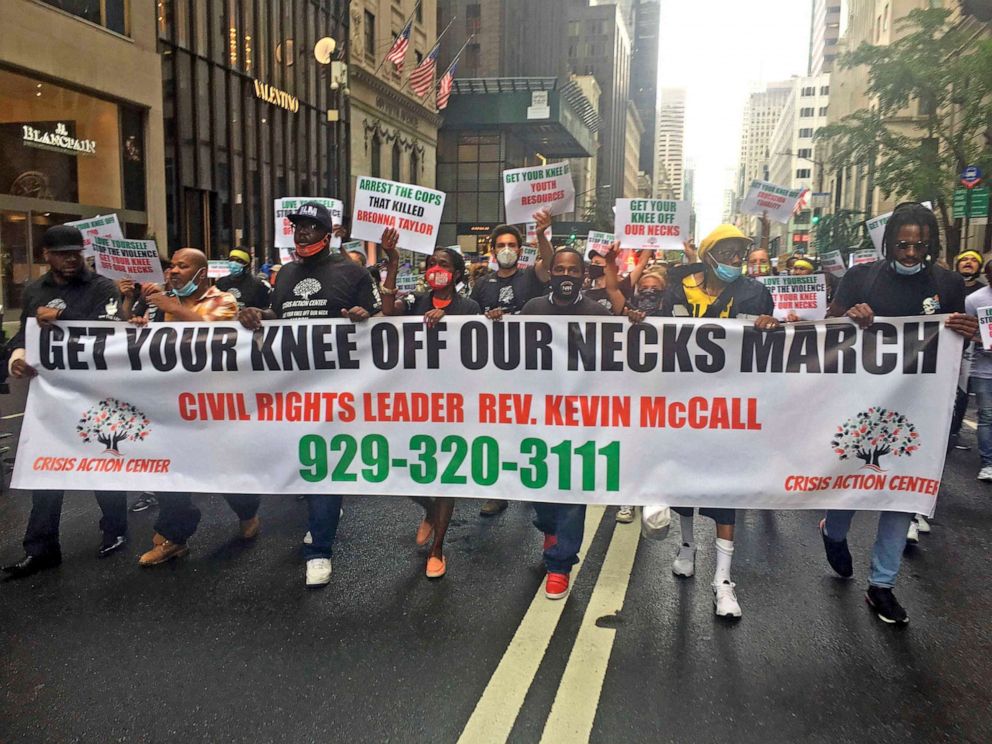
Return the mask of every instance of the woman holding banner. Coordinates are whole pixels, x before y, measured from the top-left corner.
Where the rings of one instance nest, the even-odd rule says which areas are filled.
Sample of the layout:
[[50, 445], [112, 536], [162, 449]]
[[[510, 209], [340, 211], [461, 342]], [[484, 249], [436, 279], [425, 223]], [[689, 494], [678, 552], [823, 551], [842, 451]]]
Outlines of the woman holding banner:
[[[399, 234], [394, 228], [387, 228], [383, 233], [381, 245], [387, 259], [386, 276], [381, 289], [383, 300], [382, 311], [385, 316], [422, 315], [428, 328], [435, 326], [447, 315], [480, 315], [482, 311], [478, 303], [459, 294], [455, 289], [465, 278], [465, 262], [461, 254], [449, 248], [438, 248], [427, 258], [425, 278], [431, 291], [415, 294], [405, 299], [397, 298], [396, 280], [399, 264], [397, 245]], [[447, 497], [410, 497], [425, 509], [425, 516], [417, 529], [416, 540], [417, 546], [423, 546], [433, 537], [433, 542], [429, 551], [426, 572], [427, 578], [440, 578], [446, 574], [446, 560], [443, 555], [443, 542], [454, 508], [454, 499]]]

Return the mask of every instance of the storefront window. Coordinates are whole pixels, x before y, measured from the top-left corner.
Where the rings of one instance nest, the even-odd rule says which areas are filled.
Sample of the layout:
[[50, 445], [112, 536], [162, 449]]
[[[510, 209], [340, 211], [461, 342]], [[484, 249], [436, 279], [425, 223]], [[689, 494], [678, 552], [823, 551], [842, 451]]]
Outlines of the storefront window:
[[41, 0], [47, 4], [88, 21], [105, 27], [120, 34], [128, 35], [128, 0]]

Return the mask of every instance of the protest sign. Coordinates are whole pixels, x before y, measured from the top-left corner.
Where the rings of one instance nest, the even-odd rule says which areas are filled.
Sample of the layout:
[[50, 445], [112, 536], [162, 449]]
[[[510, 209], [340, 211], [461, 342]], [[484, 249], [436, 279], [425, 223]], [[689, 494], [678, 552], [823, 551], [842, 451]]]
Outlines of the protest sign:
[[741, 211], [746, 214], [760, 215], [766, 212], [769, 220], [780, 223], [788, 223], [803, 192], [802, 188], [789, 188], [758, 180], [752, 180], [749, 190], [742, 204]]
[[608, 251], [610, 246], [614, 240], [614, 234], [597, 231], [590, 231], [587, 236], [585, 257], [588, 260], [592, 253], [597, 253], [604, 256]]
[[118, 240], [99, 237], [94, 237], [93, 244], [96, 272], [113, 280], [130, 279], [140, 282], [164, 283], [164, 276], [159, 255], [155, 241], [135, 240]]
[[878, 251], [874, 249], [859, 249], [861, 250], [852, 251], [849, 255], [849, 264], [851, 267], [862, 264], [878, 261], [881, 257]]
[[504, 198], [506, 213], [506, 222], [510, 224], [522, 224], [531, 220], [535, 212], [547, 208], [553, 216], [575, 211], [575, 191], [568, 161], [544, 165], [503, 171]]
[[396, 288], [399, 293], [406, 294], [416, 291], [418, 279], [411, 266], [408, 264], [399, 268], [396, 278]]
[[294, 262], [296, 258], [294, 247], [279, 247], [279, 263], [285, 265]]
[[679, 201], [648, 199], [617, 199], [615, 217], [615, 239], [620, 241], [623, 248], [654, 250], [658, 249], [681, 250], [689, 235], [690, 205], [688, 201]]
[[[406, 495], [494, 498], [565, 503], [650, 504], [662, 499], [688, 506], [778, 509], [843, 508], [932, 513], [943, 468], [963, 341], [940, 317], [879, 318], [866, 330], [844, 319], [786, 325], [773, 333], [759, 331], [746, 319], [651, 318], [634, 325], [621, 318], [512, 316], [495, 325], [471, 316], [451, 316], [429, 329], [420, 317], [375, 319], [357, 324], [343, 320], [269, 321], [255, 334], [235, 322], [154, 324], [142, 329], [119, 323], [61, 322], [43, 331], [32, 318], [27, 328], [27, 361], [40, 373], [31, 382], [11, 487], [29, 489], [134, 490], [216, 493]], [[257, 442], [265, 442], [267, 467], [257, 468]], [[609, 390], [590, 390], [609, 378]], [[756, 451], [779, 454], [755, 459]]]
[[992, 307], [982, 307], [977, 310], [983, 348], [987, 351], [992, 351]]
[[[880, 259], [882, 256], [882, 243], [885, 227], [892, 214], [892, 211], [868, 220], [865, 223], [871, 240], [878, 253]], [[922, 203], [926, 208], [932, 210], [932, 203], [929, 201]]]
[[758, 278], [769, 290], [775, 302], [774, 317], [782, 321], [791, 315], [801, 320], [822, 320], [826, 315], [827, 306], [826, 297], [826, 282], [824, 274], [803, 275], [763, 276]]
[[820, 254], [820, 262], [825, 272], [839, 278], [843, 276], [846, 272], [847, 268], [844, 263], [842, 253], [838, 250], [824, 252]]
[[208, 278], [215, 280], [221, 278], [230, 274], [229, 262], [225, 260], [210, 260], [208, 263]]
[[351, 235], [357, 239], [379, 243], [384, 230], [390, 226], [399, 232], [398, 248], [431, 255], [436, 247], [436, 235], [443, 211], [445, 193], [424, 187], [400, 183], [383, 179], [362, 176], [358, 178]]
[[116, 213], [87, 219], [64, 223], [80, 230], [83, 236], [84, 256], [93, 256], [92, 241], [94, 237], [102, 237], [112, 239], [123, 240], [124, 236]]
[[[333, 224], [337, 226], [342, 224], [343, 212], [343, 204], [339, 199], [319, 197], [286, 197], [274, 199], [275, 225], [275, 247], [282, 249], [291, 249], [295, 248], [293, 237], [293, 225], [286, 217], [295, 212], [303, 203], [310, 202], [320, 203], [330, 211]], [[330, 247], [333, 251], [341, 246], [341, 238], [332, 235]]]

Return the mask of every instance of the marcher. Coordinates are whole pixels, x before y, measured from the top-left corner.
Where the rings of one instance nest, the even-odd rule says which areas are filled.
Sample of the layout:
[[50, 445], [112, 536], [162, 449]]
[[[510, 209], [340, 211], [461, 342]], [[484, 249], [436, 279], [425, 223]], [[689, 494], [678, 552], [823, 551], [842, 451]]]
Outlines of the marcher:
[[[208, 262], [206, 256], [198, 249], [182, 248], [173, 255], [170, 268], [166, 274], [166, 291], [151, 291], [143, 295], [149, 306], [157, 309], [157, 315], [165, 322], [217, 322], [233, 320], [238, 313], [238, 300], [234, 295], [210, 285], [207, 275]], [[148, 567], [186, 556], [190, 553], [187, 543], [197, 529], [201, 515], [189, 492], [162, 492], [157, 494], [159, 505], [159, 513], [155, 523], [152, 548], [139, 557], [139, 566]], [[251, 541], [259, 535], [260, 521], [257, 515], [261, 497], [253, 494], [225, 494], [224, 498], [239, 518], [240, 538]], [[130, 320], [131, 324], [145, 326], [150, 322], [148, 316], [137, 316]]]
[[[17, 380], [34, 377], [38, 372], [25, 361], [25, 335], [28, 318], [36, 318], [39, 324], [47, 325], [59, 320], [119, 320], [118, 314], [121, 298], [114, 282], [89, 270], [83, 258], [83, 236], [77, 228], [67, 225], [57, 225], [47, 229], [42, 237], [43, 257], [49, 268], [47, 273], [27, 285], [24, 289], [20, 327], [10, 344], [12, 351], [8, 367], [10, 375]], [[8, 578], [22, 578], [61, 564], [60, 523], [64, 490], [39, 490], [32, 493], [32, 507], [23, 541], [25, 554], [18, 562], [2, 567]], [[96, 555], [102, 559], [121, 549], [127, 542], [127, 508], [126, 493], [97, 491], [95, 495], [102, 512], [100, 523], [102, 538]]]
[[[971, 391], [969, 381], [969, 368], [973, 361], [973, 350], [970, 344], [966, 347], [966, 353], [962, 363], [962, 373], [957, 390], [954, 409], [947, 447], [962, 450], [969, 450], [968, 446], [961, 443], [960, 434], [968, 404]], [[966, 297], [987, 286], [980, 281], [983, 260], [981, 254], [972, 250], [967, 250], [957, 255], [955, 259], [955, 270], [964, 278]]]
[[[368, 256], [362, 242], [355, 241], [348, 244], [343, 243], [341, 249], [342, 253], [359, 266], [367, 270], [372, 281], [373, 301], [372, 315], [379, 313], [382, 309], [383, 299], [381, 288], [381, 279], [378, 268], [374, 266], [368, 266]], [[343, 228], [339, 225], [335, 230], [335, 234], [343, 233]]]
[[251, 257], [249, 253], [242, 249], [234, 249], [229, 252], [228, 261], [229, 274], [218, 279], [215, 285], [219, 291], [230, 293], [236, 300], [239, 309], [246, 306], [263, 309], [269, 307], [270, 288], [252, 274], [250, 269]]
[[[864, 329], [873, 324], [875, 316], [894, 317], [950, 313], [945, 326], [970, 340], [978, 330], [977, 319], [965, 314], [964, 283], [960, 276], [936, 266], [936, 258], [940, 253], [939, 230], [934, 213], [921, 204], [911, 202], [897, 205], [885, 227], [882, 244], [883, 259], [873, 263], [854, 266], [844, 276], [828, 311], [828, 317], [848, 317]], [[907, 535], [913, 518], [911, 513], [883, 511], [880, 515], [872, 557], [866, 600], [881, 620], [891, 624], [906, 624], [909, 616], [893, 594]], [[839, 575], [849, 579], [853, 574], [853, 565], [846, 538], [855, 512], [851, 510], [828, 510], [819, 527], [828, 562]]]
[[[969, 388], [975, 394], [978, 421], [977, 438], [981, 466], [977, 476], [978, 481], [992, 482], [992, 352], [986, 351], [979, 337], [974, 345], [969, 381]], [[979, 308], [992, 306], [992, 260], [985, 264], [984, 271], [988, 284], [969, 294], [965, 300], [965, 308], [968, 315], [977, 317]]]
[[[534, 503], [536, 515], [535, 526], [544, 534], [543, 553], [547, 573], [544, 593], [550, 599], [561, 599], [568, 595], [571, 568], [578, 560], [578, 552], [582, 543], [586, 508], [585, 504]], [[530, 299], [521, 310], [521, 315], [612, 315], [602, 305], [583, 296], [581, 289], [585, 272], [585, 263], [580, 253], [571, 248], [562, 248], [555, 253], [550, 263], [550, 296]]]
[[[373, 309], [372, 281], [368, 272], [329, 247], [334, 227], [330, 211], [321, 203], [305, 202], [288, 218], [294, 226], [294, 240], [297, 260], [283, 268], [273, 290], [271, 308], [264, 311], [246, 307], [239, 312], [239, 321], [250, 330], [260, 330], [264, 321], [279, 318], [346, 318], [354, 322], [367, 321]], [[306, 562], [306, 586], [311, 589], [326, 586], [330, 581], [332, 548], [340, 517], [342, 500], [341, 495], [309, 494], [307, 498], [310, 542], [304, 542], [303, 551]]]
[[767, 249], [759, 248], [754, 248], [748, 253], [747, 264], [747, 273], [749, 277], [756, 278], [772, 275], [772, 268], [770, 258]]
[[[461, 254], [449, 248], [438, 248], [427, 258], [425, 275], [430, 291], [413, 295], [403, 299], [398, 299], [395, 283], [399, 262], [399, 255], [396, 246], [400, 234], [394, 229], [388, 227], [383, 234], [381, 246], [387, 257], [387, 271], [383, 286], [383, 313], [388, 316], [409, 315], [421, 315], [428, 327], [433, 327], [448, 315], [478, 315], [483, 313], [477, 302], [461, 295], [454, 289], [465, 277], [465, 263]], [[446, 559], [443, 554], [443, 543], [456, 501], [449, 497], [411, 497], [425, 509], [425, 516], [418, 528], [416, 535], [416, 545], [423, 546], [433, 537], [426, 568], [427, 578], [440, 578], [446, 574]]]

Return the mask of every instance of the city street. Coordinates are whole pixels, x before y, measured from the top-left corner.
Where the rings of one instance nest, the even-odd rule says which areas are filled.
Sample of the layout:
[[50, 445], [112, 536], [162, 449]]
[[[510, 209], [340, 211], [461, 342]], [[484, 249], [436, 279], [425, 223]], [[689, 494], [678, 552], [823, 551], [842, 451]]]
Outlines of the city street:
[[[348, 498], [338, 535], [330, 587], [307, 593], [298, 546], [305, 530], [305, 505], [290, 496], [263, 499], [261, 537], [250, 546], [236, 540], [237, 520], [220, 497], [200, 496], [204, 517], [187, 559], [140, 570], [136, 557], [150, 545], [155, 510], [131, 515], [131, 542], [123, 552], [97, 561], [98, 507], [88, 492], [67, 496], [62, 523], [63, 565], [24, 580], [0, 584], [0, 742], [284, 741], [415, 742], [799, 742], [992, 741], [992, 711], [988, 703], [988, 660], [992, 651], [992, 602], [988, 590], [992, 487], [978, 483], [973, 410], [961, 438], [972, 450], [951, 452], [932, 532], [907, 552], [897, 592], [912, 620], [903, 630], [885, 625], [867, 610], [863, 597], [875, 515], [859, 515], [851, 532], [855, 579], [836, 579], [824, 561], [815, 512], [748, 512], [739, 519], [734, 577], [745, 616], [738, 623], [715, 619], [709, 585], [714, 563], [712, 522], [696, 522], [700, 551], [695, 578], [680, 581], [669, 570], [679, 527], [661, 544], [640, 539], [638, 524], [615, 524], [614, 509], [592, 508], [573, 593], [562, 603], [544, 599], [539, 534], [530, 524], [532, 509], [519, 502], [494, 519], [479, 518], [476, 501], [459, 501], [447, 539], [448, 575], [435, 583], [424, 578], [425, 553], [413, 545], [420, 509], [403, 498]], [[0, 558], [17, 559], [30, 501], [27, 493], [5, 491], [0, 498]], [[12, 395], [2, 397], [3, 431], [18, 432], [25, 385], [14, 382]], [[259, 471], [290, 466], [258, 458]]]

